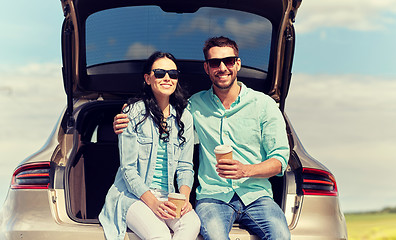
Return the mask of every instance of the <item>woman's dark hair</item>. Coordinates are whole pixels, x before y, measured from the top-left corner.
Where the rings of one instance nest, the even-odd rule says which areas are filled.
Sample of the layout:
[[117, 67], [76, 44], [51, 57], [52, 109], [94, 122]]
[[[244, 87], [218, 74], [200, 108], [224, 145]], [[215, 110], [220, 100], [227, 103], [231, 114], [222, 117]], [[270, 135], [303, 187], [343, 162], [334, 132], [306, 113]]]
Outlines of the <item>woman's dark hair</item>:
[[[146, 111], [142, 120], [136, 124], [135, 131], [137, 130], [138, 125], [143, 122], [150, 116], [159, 130], [160, 138], [165, 141], [169, 141], [169, 131], [167, 123], [164, 118], [163, 113], [160, 108], [150, 86], [143, 80], [143, 90], [139, 96], [132, 98], [128, 99], [128, 105], [136, 102], [140, 100], [144, 102]], [[184, 124], [181, 120], [182, 114], [187, 105], [187, 101], [185, 92], [180, 85], [178, 80], [175, 91], [170, 97], [169, 101], [171, 105], [175, 108], [176, 112], [176, 121], [179, 128], [178, 132], [178, 136], [181, 141], [180, 145], [184, 144], [186, 140], [184, 136]], [[150, 56], [147, 60], [144, 66], [143, 70], [143, 74], [150, 74], [152, 69], [151, 68], [155, 61], [162, 58], [168, 58], [176, 64], [176, 60], [174, 56], [170, 53], [162, 52], [157, 51]], [[126, 112], [130, 110], [127, 106]]]

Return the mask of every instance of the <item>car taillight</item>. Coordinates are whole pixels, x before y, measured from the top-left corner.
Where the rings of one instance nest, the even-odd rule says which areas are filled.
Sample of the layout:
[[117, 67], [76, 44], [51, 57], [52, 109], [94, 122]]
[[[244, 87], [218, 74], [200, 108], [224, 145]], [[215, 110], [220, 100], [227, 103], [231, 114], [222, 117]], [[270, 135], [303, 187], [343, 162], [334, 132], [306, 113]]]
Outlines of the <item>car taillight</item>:
[[14, 189], [48, 189], [50, 181], [50, 162], [42, 162], [40, 163], [31, 163], [23, 165], [16, 169], [13, 175], [12, 179], [11, 188]]
[[330, 173], [326, 171], [317, 169], [307, 168], [303, 168], [302, 175], [303, 182], [302, 185], [302, 190], [304, 195], [316, 195], [333, 196], [337, 196], [338, 192], [336, 182], [334, 176]]

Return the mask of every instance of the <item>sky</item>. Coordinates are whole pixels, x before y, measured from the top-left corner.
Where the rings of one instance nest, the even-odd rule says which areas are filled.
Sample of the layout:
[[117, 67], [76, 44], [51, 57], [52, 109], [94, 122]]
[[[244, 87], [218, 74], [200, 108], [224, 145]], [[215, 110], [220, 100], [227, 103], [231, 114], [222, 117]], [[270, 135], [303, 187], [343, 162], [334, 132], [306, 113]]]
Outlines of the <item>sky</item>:
[[[294, 58], [292, 82], [286, 104], [286, 112], [307, 152], [326, 166], [334, 175], [338, 185], [341, 208], [344, 212], [371, 211], [396, 206], [396, 178], [394, 172], [396, 161], [394, 153], [396, 146], [396, 50], [394, 43], [396, 36], [396, 5], [393, 0], [340, 0], [326, 1], [304, 0], [297, 14], [295, 26], [296, 32], [296, 46]], [[1, 2], [0, 17], [0, 117], [0, 205], [4, 202], [13, 171], [17, 164], [43, 146], [65, 106], [66, 100], [61, 75], [60, 33], [63, 16], [60, 1], [44, 0], [38, 2], [24, 0]]]

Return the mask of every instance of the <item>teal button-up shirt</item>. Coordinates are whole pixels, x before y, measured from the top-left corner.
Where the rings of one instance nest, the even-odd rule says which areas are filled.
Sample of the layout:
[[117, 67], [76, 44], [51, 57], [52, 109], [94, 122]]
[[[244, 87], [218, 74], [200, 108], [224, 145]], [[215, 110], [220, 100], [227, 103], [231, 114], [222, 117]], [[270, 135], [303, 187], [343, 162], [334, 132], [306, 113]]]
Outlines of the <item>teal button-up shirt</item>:
[[197, 199], [210, 198], [229, 202], [236, 192], [244, 204], [248, 205], [260, 197], [273, 195], [271, 185], [267, 178], [244, 178], [236, 180], [225, 179], [217, 175], [215, 166], [216, 162], [214, 149], [217, 145], [224, 144], [232, 145], [233, 151], [233, 158], [244, 164], [256, 164], [271, 158], [277, 158], [282, 163], [282, 171], [277, 175], [282, 176], [286, 168], [289, 157], [289, 147], [284, 118], [274, 100], [267, 95], [253, 90], [238, 82], [241, 87], [240, 93], [236, 100], [229, 109], [225, 109], [220, 100], [213, 92], [213, 88], [195, 94], [190, 98], [188, 108], [193, 116], [194, 126], [200, 142], [199, 153], [199, 164], [198, 179], [200, 185], [197, 189]]

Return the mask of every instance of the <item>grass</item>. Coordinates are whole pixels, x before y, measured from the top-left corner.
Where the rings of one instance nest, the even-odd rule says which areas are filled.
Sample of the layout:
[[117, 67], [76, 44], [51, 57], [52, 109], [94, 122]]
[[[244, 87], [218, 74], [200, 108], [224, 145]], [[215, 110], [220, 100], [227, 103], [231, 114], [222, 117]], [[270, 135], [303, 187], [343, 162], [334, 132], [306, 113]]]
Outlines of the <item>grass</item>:
[[348, 232], [348, 239], [351, 240], [396, 240], [396, 213], [357, 213], [355, 214], [345, 214]]

